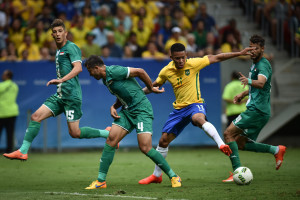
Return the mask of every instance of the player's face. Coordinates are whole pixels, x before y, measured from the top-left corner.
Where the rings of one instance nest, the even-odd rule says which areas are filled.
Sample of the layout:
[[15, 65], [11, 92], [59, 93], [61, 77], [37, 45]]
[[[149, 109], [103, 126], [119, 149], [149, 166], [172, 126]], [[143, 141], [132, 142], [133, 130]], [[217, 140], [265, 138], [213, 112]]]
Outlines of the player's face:
[[170, 57], [174, 62], [175, 63], [175, 67], [179, 69], [183, 68], [185, 64], [187, 56], [186, 57], [186, 53], [185, 51], [182, 51], [178, 52], [173, 52], [171, 56]]
[[99, 67], [97, 66], [92, 68], [87, 67], [87, 69], [90, 75], [91, 76], [98, 80], [100, 80], [102, 78]]
[[54, 39], [57, 44], [64, 44], [62, 43], [66, 42], [67, 38], [65, 37], [67, 37], [67, 33], [62, 26], [57, 26], [59, 27], [54, 27], [52, 30], [52, 35]]
[[264, 47], [262, 47], [258, 44], [255, 44], [250, 42], [250, 47], [254, 47], [256, 48], [250, 51], [251, 55], [250, 54], [251, 59], [255, 61], [255, 60], [259, 60], [261, 56], [262, 58], [264, 51]]

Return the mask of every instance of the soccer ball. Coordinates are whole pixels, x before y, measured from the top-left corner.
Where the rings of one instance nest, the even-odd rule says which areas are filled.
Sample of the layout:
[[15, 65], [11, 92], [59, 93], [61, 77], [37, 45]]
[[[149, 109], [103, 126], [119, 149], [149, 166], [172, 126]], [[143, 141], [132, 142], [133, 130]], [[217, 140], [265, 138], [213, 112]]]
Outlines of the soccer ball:
[[233, 179], [236, 184], [241, 185], [248, 185], [252, 182], [253, 178], [253, 175], [250, 169], [246, 167], [240, 167], [236, 169], [233, 173]]

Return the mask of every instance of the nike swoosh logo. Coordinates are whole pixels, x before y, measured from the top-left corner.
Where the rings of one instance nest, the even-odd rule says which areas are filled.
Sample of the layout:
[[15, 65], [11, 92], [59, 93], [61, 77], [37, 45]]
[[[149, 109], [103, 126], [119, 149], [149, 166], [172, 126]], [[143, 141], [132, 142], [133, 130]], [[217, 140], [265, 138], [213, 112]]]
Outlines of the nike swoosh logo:
[[96, 183], [95, 187], [98, 188], [106, 184], [104, 183], [98, 186]]

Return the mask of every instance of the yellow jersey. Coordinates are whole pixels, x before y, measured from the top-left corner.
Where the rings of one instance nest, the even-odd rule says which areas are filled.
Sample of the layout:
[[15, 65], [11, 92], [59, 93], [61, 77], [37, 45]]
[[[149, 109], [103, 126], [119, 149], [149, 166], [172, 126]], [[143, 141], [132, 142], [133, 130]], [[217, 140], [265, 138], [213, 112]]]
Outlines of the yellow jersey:
[[166, 66], [161, 70], [156, 80], [157, 83], [162, 85], [168, 80], [172, 85], [176, 100], [173, 103], [173, 107], [176, 109], [180, 109], [194, 103], [202, 103], [205, 101], [201, 97], [199, 78], [200, 70], [209, 65], [210, 64], [209, 60], [207, 56], [201, 58], [193, 58], [187, 59], [186, 63], [182, 69], [177, 69], [174, 62], [172, 61]]

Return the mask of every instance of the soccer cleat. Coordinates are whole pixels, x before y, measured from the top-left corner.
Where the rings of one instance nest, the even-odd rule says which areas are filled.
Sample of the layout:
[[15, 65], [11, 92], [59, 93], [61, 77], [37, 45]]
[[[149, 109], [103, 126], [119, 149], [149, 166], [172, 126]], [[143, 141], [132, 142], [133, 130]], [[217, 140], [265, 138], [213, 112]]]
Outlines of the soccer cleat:
[[150, 176], [143, 179], [138, 182], [140, 184], [144, 184], [157, 183], [161, 183], [162, 181], [162, 174], [160, 177], [156, 177], [156, 176], [152, 174], [151, 176], [150, 174]]
[[233, 182], [234, 181], [233, 178], [233, 174], [234, 173], [230, 172], [230, 176], [226, 179], [221, 182]]
[[106, 188], [107, 187], [106, 182], [107, 181], [101, 182], [100, 183], [97, 179], [96, 181], [94, 181], [87, 187], [84, 189], [97, 189]]
[[171, 181], [172, 187], [181, 187], [181, 182], [182, 182], [180, 177], [178, 176], [176, 177], [172, 177]]
[[225, 155], [230, 156], [232, 153], [232, 151], [228, 145], [222, 145], [221, 144], [220, 149]]
[[286, 151], [286, 147], [282, 145], [277, 146], [279, 147], [279, 149], [278, 153], [274, 155], [276, 160], [276, 170], [280, 170], [279, 169], [283, 161], [283, 158]]
[[17, 150], [11, 153], [4, 153], [3, 156], [7, 158], [12, 160], [16, 159], [17, 160], [26, 161], [28, 158], [28, 154], [23, 154], [19, 151], [21, 150]]

